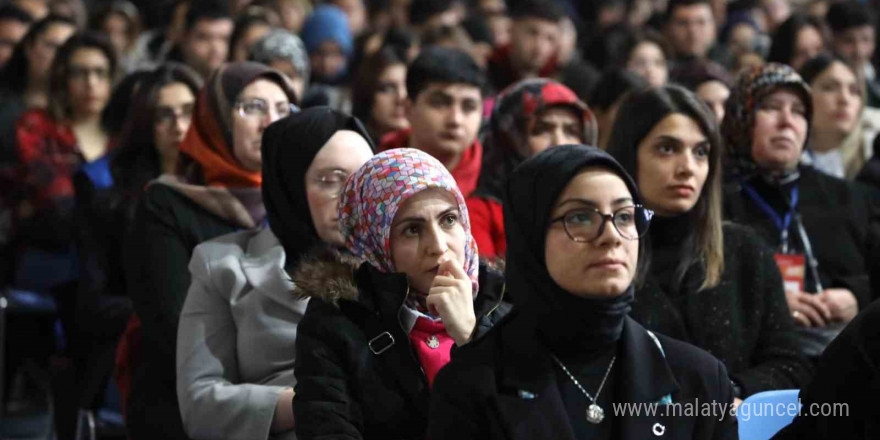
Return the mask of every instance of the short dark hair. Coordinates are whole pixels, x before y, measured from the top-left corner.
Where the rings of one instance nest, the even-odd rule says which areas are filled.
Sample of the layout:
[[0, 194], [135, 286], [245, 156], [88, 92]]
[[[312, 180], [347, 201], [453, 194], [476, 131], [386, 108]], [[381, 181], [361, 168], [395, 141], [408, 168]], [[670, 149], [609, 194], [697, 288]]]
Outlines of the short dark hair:
[[48, 109], [51, 116], [56, 120], [62, 120], [71, 116], [68, 87], [68, 76], [70, 72], [70, 63], [73, 56], [79, 49], [97, 49], [107, 58], [110, 70], [110, 79], [111, 85], [116, 74], [117, 64], [116, 52], [109, 40], [102, 34], [91, 32], [72, 35], [58, 50], [50, 70], [48, 94], [49, 98]]
[[409, 19], [411, 25], [420, 25], [426, 23], [431, 17], [448, 11], [454, 7], [458, 0], [414, 0], [410, 6]]
[[532, 18], [555, 22], [559, 22], [565, 15], [561, 7], [555, 1], [549, 0], [518, 0], [511, 5], [509, 15], [513, 20]]
[[200, 20], [207, 20], [211, 21], [215, 20], [226, 19], [233, 20], [229, 13], [229, 8], [227, 2], [223, 0], [194, 0], [189, 6], [185, 19], [185, 30], [190, 31]]
[[0, 21], [7, 20], [12, 20], [27, 24], [33, 23], [34, 19], [28, 13], [21, 9], [13, 5], [10, 4], [0, 7]]
[[667, 6], [666, 17], [667, 23], [671, 18], [676, 8], [681, 7], [686, 7], [695, 5], [704, 4], [711, 8], [710, 0], [670, 0]]
[[471, 15], [460, 24], [467, 33], [474, 43], [485, 43], [494, 46], [494, 36], [484, 16], [480, 15]]
[[826, 21], [833, 33], [839, 33], [855, 27], [871, 26], [875, 26], [875, 17], [871, 9], [866, 5], [859, 2], [850, 0], [850, 1], [835, 2], [829, 8], [826, 17]]
[[486, 81], [485, 75], [470, 55], [460, 50], [437, 46], [424, 48], [408, 69], [406, 84], [409, 99], [415, 101], [420, 93], [434, 83], [453, 84], [468, 84], [480, 89], [481, 93]]

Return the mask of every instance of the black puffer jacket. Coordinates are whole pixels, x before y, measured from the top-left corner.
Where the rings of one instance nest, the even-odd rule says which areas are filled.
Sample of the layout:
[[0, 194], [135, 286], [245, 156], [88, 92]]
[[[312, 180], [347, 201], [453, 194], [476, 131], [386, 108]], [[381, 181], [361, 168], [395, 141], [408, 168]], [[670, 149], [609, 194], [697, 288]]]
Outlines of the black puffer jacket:
[[[407, 282], [404, 274], [382, 274], [371, 265], [337, 253], [322, 252], [304, 260], [293, 276], [297, 296], [312, 297], [305, 315], [298, 328], [295, 369], [297, 380], [294, 408], [297, 435], [300, 440], [319, 439], [424, 439], [427, 426], [430, 394], [427, 380], [398, 318], [407, 293]], [[481, 265], [479, 272], [480, 289], [474, 304], [477, 321], [474, 339], [485, 333], [512, 308], [502, 300], [504, 287], [502, 274]]]

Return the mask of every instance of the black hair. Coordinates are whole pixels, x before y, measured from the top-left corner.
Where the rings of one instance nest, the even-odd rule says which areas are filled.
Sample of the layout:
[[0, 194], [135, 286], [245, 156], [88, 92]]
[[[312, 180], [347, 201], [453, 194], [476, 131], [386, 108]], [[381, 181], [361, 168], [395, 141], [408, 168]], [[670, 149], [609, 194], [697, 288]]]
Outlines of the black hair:
[[833, 33], [839, 33], [855, 27], [870, 26], [875, 26], [876, 21], [872, 10], [866, 5], [856, 1], [844, 1], [840, 2], [834, 2], [829, 8], [826, 17], [826, 21]]
[[10, 59], [0, 73], [0, 87], [11, 92], [18, 94], [24, 93], [27, 87], [29, 76], [29, 64], [25, 51], [35, 43], [39, 37], [54, 25], [60, 24], [69, 26], [75, 28], [76, 24], [72, 19], [62, 16], [50, 14], [50, 15], [32, 25], [21, 41], [17, 44]]
[[262, 25], [271, 27], [271, 24], [269, 20], [265, 15], [255, 14], [255, 15], [247, 14], [239, 17], [235, 22], [233, 31], [230, 38], [229, 45], [228, 58], [231, 62], [234, 54], [234, 49], [239, 41], [244, 37], [248, 30], [252, 27]]
[[710, 0], [670, 0], [667, 6], [666, 15], [666, 21], [671, 20], [676, 8], [704, 4], [708, 6], [711, 10], [711, 4]]
[[232, 19], [229, 13], [229, 7], [227, 1], [223, 0], [194, 0], [189, 6], [185, 19], [185, 31], [191, 31], [197, 23], [202, 20], [209, 20]]
[[472, 40], [476, 43], [486, 43], [492, 46], [495, 46], [494, 36], [484, 16], [475, 14], [470, 16], [460, 24]]
[[542, 19], [546, 21], [559, 22], [565, 15], [563, 10], [555, 1], [549, 0], [518, 0], [510, 6], [509, 16], [514, 20], [530, 18]]
[[830, 67], [833, 63], [838, 62], [847, 67], [853, 74], [856, 78], [860, 78], [858, 72], [850, 63], [839, 57], [828, 54], [820, 54], [805, 63], [798, 72], [804, 81], [809, 85], [811, 85], [813, 81]]
[[617, 52], [619, 57], [615, 63], [617, 67], [625, 67], [628, 63], [633, 51], [642, 43], [652, 43], [656, 45], [663, 54], [666, 60], [670, 60], [672, 56], [672, 51], [668, 43], [662, 35], [648, 27], [643, 29], [637, 29], [626, 32], [622, 43], [623, 47], [622, 51]]
[[624, 96], [627, 92], [647, 87], [647, 82], [639, 76], [624, 69], [616, 68], [604, 72], [600, 80], [594, 87], [588, 101], [591, 108], [595, 110], [606, 111], [609, 109]]
[[448, 11], [454, 7], [458, 0], [413, 0], [410, 6], [409, 15], [409, 20], [411, 25], [420, 25], [426, 23], [431, 17]]
[[386, 46], [364, 60], [360, 65], [356, 73], [352, 86], [352, 115], [360, 120], [369, 128], [372, 118], [371, 113], [375, 97], [379, 84], [379, 76], [388, 68], [395, 65], [401, 65], [406, 66], [406, 61], [400, 52], [391, 47]]
[[115, 49], [104, 35], [92, 32], [87, 32], [72, 35], [57, 51], [50, 70], [48, 97], [49, 95], [48, 111], [55, 120], [62, 120], [71, 116], [72, 109], [68, 89], [68, 76], [70, 72], [70, 62], [76, 52], [82, 49], [97, 49], [105, 56], [109, 65], [109, 80], [111, 85], [117, 71], [117, 61]]
[[160, 158], [155, 146], [154, 132], [156, 105], [159, 93], [163, 87], [173, 83], [184, 83], [196, 97], [202, 85], [202, 79], [191, 69], [185, 65], [174, 63], [166, 63], [151, 71], [145, 73], [137, 83], [130, 98], [131, 106], [129, 112], [130, 116], [126, 121], [118, 140], [118, 147], [111, 152], [110, 170], [121, 199], [129, 199], [136, 198], [141, 194], [146, 183], [161, 174]]
[[21, 23], [30, 24], [34, 21], [33, 17], [23, 10], [16, 6], [11, 4], [8, 4], [0, 7], [0, 21], [7, 20], [13, 20], [17, 21]]
[[435, 46], [423, 49], [419, 55], [412, 63], [408, 70], [406, 81], [407, 93], [410, 100], [415, 101], [420, 93], [433, 83], [454, 84], [467, 84], [476, 87], [482, 91], [486, 81], [485, 75], [470, 55], [460, 50]]
[[127, 35], [131, 42], [134, 42], [140, 34], [142, 25], [139, 11], [135, 5], [126, 0], [114, 0], [104, 6], [94, 15], [90, 18], [90, 28], [95, 31], [103, 32], [103, 26], [107, 19], [113, 15], [117, 15], [124, 18], [128, 26]]
[[101, 114], [101, 126], [108, 134], [111, 139], [117, 137], [121, 132], [123, 127], [129, 116], [129, 111], [131, 107], [131, 100], [140, 83], [145, 77], [149, 76], [150, 72], [145, 70], [139, 70], [126, 76], [115, 86], [108, 102]]
[[681, 283], [688, 269], [694, 262], [702, 260], [706, 274], [701, 289], [715, 286], [719, 283], [724, 263], [723, 256], [721, 166], [722, 145], [716, 119], [713, 113], [693, 92], [675, 84], [660, 87], [643, 89], [630, 93], [620, 105], [608, 142], [608, 151], [634, 178], [638, 177], [638, 149], [641, 142], [658, 124], [671, 114], [683, 114], [695, 122], [709, 143], [709, 172], [699, 198], [692, 211], [696, 220], [693, 235], [682, 244], [690, 247], [683, 255], [677, 267], [675, 283]]
[[775, 62], [790, 65], [795, 53], [798, 35], [802, 29], [812, 26], [824, 37], [822, 24], [816, 18], [803, 14], [795, 13], [782, 23], [773, 34], [772, 41], [767, 58], [767, 62]]

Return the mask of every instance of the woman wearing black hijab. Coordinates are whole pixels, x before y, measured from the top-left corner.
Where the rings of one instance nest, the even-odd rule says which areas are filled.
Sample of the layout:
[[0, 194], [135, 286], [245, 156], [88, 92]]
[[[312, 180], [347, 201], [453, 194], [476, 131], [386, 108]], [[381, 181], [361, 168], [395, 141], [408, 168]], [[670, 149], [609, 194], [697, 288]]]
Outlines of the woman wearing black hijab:
[[[632, 283], [638, 269], [640, 238], [646, 231], [652, 213], [641, 206], [641, 200], [633, 180], [611, 156], [591, 146], [569, 145], [546, 150], [523, 163], [509, 179], [504, 214], [508, 245], [506, 273], [507, 289], [515, 304], [514, 313], [479, 340], [458, 350], [452, 362], [438, 375], [433, 394], [428, 438], [555, 439], [598, 438], [642, 439], [655, 437], [699, 439], [736, 438], [736, 427], [731, 415], [732, 387], [723, 364], [700, 349], [648, 331], [627, 316], [633, 297]], [[618, 404], [657, 405], [654, 416], [618, 412]]]
[[263, 137], [263, 199], [267, 213], [268, 228], [244, 231], [220, 237], [196, 247], [190, 265], [192, 281], [180, 319], [177, 349], [177, 391], [185, 428], [193, 439], [294, 438], [293, 423], [294, 349], [298, 325], [308, 302], [290, 295], [293, 285], [285, 270], [296, 266], [301, 256], [312, 246], [322, 242], [341, 245], [342, 239], [336, 224], [336, 206], [345, 178], [373, 155], [375, 148], [358, 119], [325, 107], [317, 107], [292, 115], [269, 126]]

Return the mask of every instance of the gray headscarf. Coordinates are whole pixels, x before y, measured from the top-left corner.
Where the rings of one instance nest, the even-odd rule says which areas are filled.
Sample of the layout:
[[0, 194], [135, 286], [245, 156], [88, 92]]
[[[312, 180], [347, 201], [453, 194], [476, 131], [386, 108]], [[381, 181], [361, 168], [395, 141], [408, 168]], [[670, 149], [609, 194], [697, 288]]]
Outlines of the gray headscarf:
[[274, 28], [265, 36], [253, 45], [251, 52], [251, 60], [268, 65], [274, 60], [281, 59], [288, 61], [292, 64], [298, 75], [308, 83], [308, 80], [310, 72], [309, 59], [304, 43], [300, 38], [281, 28]]

